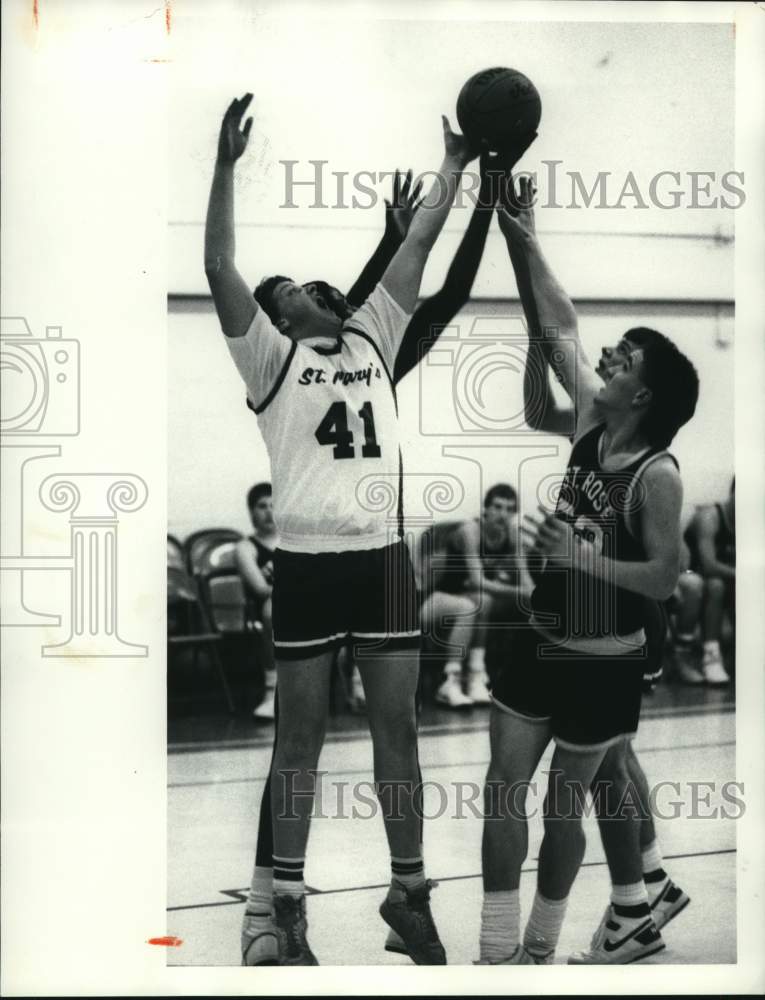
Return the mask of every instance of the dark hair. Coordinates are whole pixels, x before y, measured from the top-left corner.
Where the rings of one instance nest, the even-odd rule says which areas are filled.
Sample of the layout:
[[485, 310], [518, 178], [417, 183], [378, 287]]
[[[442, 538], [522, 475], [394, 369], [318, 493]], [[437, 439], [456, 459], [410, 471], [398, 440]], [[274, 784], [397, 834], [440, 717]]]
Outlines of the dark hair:
[[511, 485], [504, 483], [498, 483], [491, 487], [487, 492], [484, 498], [483, 507], [488, 508], [493, 501], [497, 498], [508, 500], [513, 500], [517, 503], [517, 492]]
[[651, 328], [639, 327], [628, 330], [624, 335], [624, 339], [641, 348], [643, 352], [641, 379], [652, 394], [652, 400], [641, 423], [641, 430], [650, 444], [655, 447], [665, 448], [670, 444], [679, 429], [693, 416], [698, 399], [699, 387], [698, 373], [692, 363], [666, 336]]
[[252, 486], [247, 495], [247, 507], [250, 512], [263, 497], [270, 497], [272, 494], [272, 487], [270, 483], [266, 482], [262, 482]]
[[273, 324], [277, 323], [281, 317], [276, 304], [275, 295], [276, 286], [286, 281], [292, 281], [291, 278], [281, 275], [276, 275], [264, 279], [259, 284], [254, 291], [254, 297], [259, 306], [263, 309]]
[[314, 285], [319, 293], [326, 303], [329, 308], [342, 320], [346, 319], [352, 314], [352, 310], [342, 292], [337, 288], [322, 280], [314, 280], [303, 283], [304, 288], [308, 285]]

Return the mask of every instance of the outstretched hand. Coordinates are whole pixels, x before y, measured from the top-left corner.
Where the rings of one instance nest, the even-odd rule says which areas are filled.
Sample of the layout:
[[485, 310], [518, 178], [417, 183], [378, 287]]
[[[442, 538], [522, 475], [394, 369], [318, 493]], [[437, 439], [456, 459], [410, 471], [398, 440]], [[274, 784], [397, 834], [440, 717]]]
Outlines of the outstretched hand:
[[508, 241], [516, 245], [528, 244], [535, 236], [535, 225], [534, 206], [536, 198], [536, 187], [531, 177], [522, 175], [519, 180], [517, 192], [511, 178], [501, 203], [497, 208], [498, 219], [500, 228], [503, 234]]
[[412, 170], [409, 169], [403, 179], [400, 171], [396, 170], [391, 201], [385, 200], [386, 212], [386, 231], [395, 234], [402, 242], [406, 236], [413, 218], [421, 203], [420, 196], [423, 183], [421, 179], [412, 189]]
[[456, 160], [461, 169], [480, 153], [480, 147], [474, 144], [464, 135], [454, 133], [446, 116], [442, 115], [443, 136], [446, 156]]
[[254, 96], [250, 93], [246, 93], [242, 98], [232, 100], [224, 116], [221, 127], [218, 144], [218, 162], [233, 164], [242, 154], [246, 148], [253, 122], [253, 117], [248, 117], [242, 129], [241, 125], [242, 119]]

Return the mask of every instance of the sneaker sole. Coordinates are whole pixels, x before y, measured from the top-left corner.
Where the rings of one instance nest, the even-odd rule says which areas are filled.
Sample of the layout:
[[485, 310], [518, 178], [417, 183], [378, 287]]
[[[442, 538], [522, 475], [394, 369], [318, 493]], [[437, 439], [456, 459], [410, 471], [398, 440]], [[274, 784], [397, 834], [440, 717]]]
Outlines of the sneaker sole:
[[687, 897], [678, 908], [674, 910], [664, 919], [662, 923], [655, 922], [658, 931], [665, 927], [689, 905], [691, 901], [690, 897]]
[[651, 956], [665, 949], [666, 945], [662, 940], [653, 945], [649, 946], [642, 952], [622, 962], [594, 962], [576, 961], [569, 958], [567, 964], [572, 965], [596, 965], [603, 966], [631, 964]]
[[408, 958], [408, 953], [404, 947], [400, 947], [396, 945], [392, 945], [387, 943], [384, 946], [384, 950], [391, 953], [403, 955]]

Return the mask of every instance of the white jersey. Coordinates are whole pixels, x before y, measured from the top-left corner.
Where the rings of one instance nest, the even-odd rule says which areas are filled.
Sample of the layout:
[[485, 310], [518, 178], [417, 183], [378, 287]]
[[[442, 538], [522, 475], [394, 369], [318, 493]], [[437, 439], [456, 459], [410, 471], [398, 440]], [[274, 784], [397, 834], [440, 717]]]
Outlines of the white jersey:
[[401, 463], [396, 402], [392, 379], [395, 357], [410, 318], [379, 284], [364, 305], [345, 322], [337, 341], [322, 339], [296, 342], [279, 333], [260, 308], [245, 336], [225, 339], [247, 389], [248, 397], [258, 421], [270, 457], [274, 512], [282, 549], [310, 553], [380, 548], [395, 539], [401, 512]]

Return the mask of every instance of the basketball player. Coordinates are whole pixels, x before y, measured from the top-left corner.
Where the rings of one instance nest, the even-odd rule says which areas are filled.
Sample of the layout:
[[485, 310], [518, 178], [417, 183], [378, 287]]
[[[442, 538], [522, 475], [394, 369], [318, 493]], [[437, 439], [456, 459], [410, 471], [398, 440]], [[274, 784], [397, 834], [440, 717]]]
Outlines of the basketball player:
[[[468, 300], [482, 255], [495, 204], [500, 193], [499, 180], [520, 158], [534, 139], [535, 133], [520, 138], [500, 159], [483, 153], [480, 164], [480, 183], [475, 208], [441, 289], [418, 305], [406, 329], [395, 363], [393, 379], [395, 385], [412, 370]], [[339, 318], [345, 320], [354, 313], [353, 301], [362, 301], [374, 288], [406, 235], [419, 205], [420, 184], [412, 187], [410, 170], [403, 180], [397, 171], [394, 177], [392, 201], [386, 201], [385, 230], [379, 245], [346, 297], [336, 288], [323, 281], [308, 282], [304, 287], [309, 294], [329, 305]], [[243, 965], [277, 964], [278, 960], [277, 940], [270, 916], [273, 879], [272, 862], [273, 847], [270, 794], [271, 776], [266, 781], [260, 808], [255, 865], [243, 921], [242, 942]], [[391, 927], [385, 945], [386, 951], [409, 954], [400, 938]], [[278, 729], [278, 698], [277, 694], [276, 724]]]
[[448, 645], [468, 651], [467, 690], [462, 689], [462, 657], [453, 652], [444, 667], [444, 679], [436, 693], [436, 700], [451, 709], [491, 703], [485, 659], [487, 630], [493, 621], [504, 620], [509, 614], [516, 621], [521, 591], [531, 591], [517, 553], [517, 493], [509, 484], [499, 483], [489, 489], [484, 499], [481, 517], [456, 525], [448, 535], [440, 559], [435, 553], [430, 562], [434, 569], [443, 562], [443, 573], [433, 573], [434, 588], [426, 590], [427, 595], [421, 610], [423, 625], [432, 627], [446, 617], [458, 617], [448, 636]]
[[[346, 323], [290, 279], [278, 275], [261, 282], [253, 296], [234, 264], [233, 167], [247, 145], [252, 119], [241, 125], [251, 94], [231, 103], [222, 123], [205, 233], [205, 266], [216, 309], [232, 357], [246, 385], [268, 449], [274, 481], [274, 508], [281, 539], [274, 560], [273, 628], [281, 715], [272, 772], [274, 855], [273, 911], [283, 964], [317, 965], [306, 936], [304, 865], [317, 761], [324, 737], [330, 670], [336, 647], [350, 638], [368, 654], [360, 659], [374, 749], [375, 774], [391, 855], [392, 883], [379, 912], [400, 936], [416, 964], [445, 964], [446, 958], [430, 913], [428, 884], [423, 869], [415, 794], [418, 781], [414, 703], [419, 635], [414, 579], [408, 554], [400, 536], [393, 542], [385, 517], [364, 500], [364, 482], [397, 482], [402, 472], [395, 399], [390, 373], [418, 293], [425, 262], [447, 216], [463, 169], [475, 154], [443, 119], [445, 154], [437, 182], [422, 203], [403, 242], [374, 292]], [[392, 583], [397, 601], [385, 601]]]
[[[681, 484], [675, 461], [664, 451], [678, 429], [694, 414], [699, 382], [692, 365], [664, 335], [643, 328], [630, 331], [630, 342], [620, 342], [621, 363], [602, 384], [587, 362], [578, 337], [576, 312], [541, 253], [530, 207], [514, 218], [502, 208], [499, 222], [509, 245], [524, 254], [541, 327], [555, 348], [556, 372], [572, 400], [576, 416], [574, 442], [556, 512], [535, 523], [535, 546], [543, 562], [532, 598], [531, 628], [517, 631], [517, 656], [523, 649], [528, 668], [502, 672], [493, 686], [490, 765], [487, 778], [483, 854], [484, 899], [480, 939], [482, 964], [545, 964], [552, 962], [570, 890], [584, 854], [582, 811], [586, 795], [609, 749], [635, 734], [640, 711], [645, 635], [643, 616], [645, 598], [664, 600], [673, 592], [679, 572]], [[650, 955], [664, 947], [652, 915], [641, 866], [639, 819], [630, 811], [622, 821], [621, 846], [624, 880], [613, 887], [609, 919], [593, 947], [570, 961], [588, 964], [622, 964]], [[540, 850], [537, 892], [522, 945], [518, 899], [519, 872], [527, 850], [525, 790], [550, 739], [556, 741], [545, 805], [545, 832]], [[534, 197], [528, 181], [521, 181], [522, 205], [531, 206]]]
[[236, 565], [244, 586], [247, 603], [246, 611], [248, 622], [260, 622], [262, 629], [263, 648], [261, 653], [265, 678], [265, 696], [253, 712], [256, 719], [273, 720], [276, 674], [273, 659], [271, 598], [273, 587], [273, 555], [278, 542], [278, 534], [273, 517], [271, 484], [267, 483], [258, 483], [251, 488], [247, 496], [247, 505], [254, 533], [236, 544]]
[[725, 610], [735, 618], [735, 478], [731, 484], [729, 495], [724, 502], [699, 507], [684, 535], [690, 554], [690, 571], [699, 575], [703, 583], [702, 603], [700, 608], [704, 643], [701, 667], [702, 680], [712, 686], [723, 686], [729, 684], [731, 679], [724, 667], [720, 647], [720, 638], [723, 614]]
[[[664, 870], [651, 810], [648, 782], [630, 740], [624, 740], [609, 748], [594, 779], [593, 788], [603, 842], [613, 883], [619, 885], [626, 877], [621, 870], [621, 852], [619, 803], [638, 808], [640, 817], [640, 846], [644, 880], [656, 926], [659, 931], [687, 906], [691, 899], [669, 877]], [[550, 389], [549, 377], [550, 347], [542, 335], [525, 257], [511, 241], [509, 251], [529, 332], [530, 341], [524, 377], [524, 408], [528, 426], [543, 433], [560, 434], [572, 442], [576, 416], [572, 407], [558, 405]], [[645, 599], [643, 623], [646, 635], [643, 693], [649, 693], [654, 690], [661, 676], [667, 629], [667, 615], [661, 603]], [[625, 353], [639, 348], [639, 343], [631, 342], [629, 330], [616, 346], [603, 348], [596, 372], [606, 382], [622, 364]], [[610, 913], [609, 907], [592, 941], [601, 937]], [[599, 797], [605, 789], [605, 801]], [[684, 581], [681, 574], [678, 586]]]

